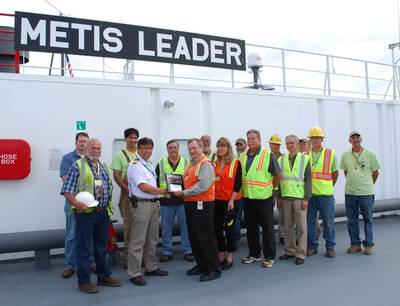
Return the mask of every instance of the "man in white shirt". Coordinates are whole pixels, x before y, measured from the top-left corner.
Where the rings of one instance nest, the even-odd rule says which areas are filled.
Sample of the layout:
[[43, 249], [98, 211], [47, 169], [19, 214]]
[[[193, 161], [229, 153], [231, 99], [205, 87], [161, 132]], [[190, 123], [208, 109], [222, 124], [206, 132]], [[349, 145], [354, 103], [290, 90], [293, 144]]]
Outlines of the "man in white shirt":
[[137, 158], [129, 165], [127, 173], [130, 198], [132, 198], [132, 206], [130, 207], [131, 221], [128, 257], [128, 274], [132, 283], [139, 286], [145, 286], [146, 282], [143, 277], [141, 265], [143, 260], [146, 276], [167, 276], [168, 272], [158, 268], [158, 260], [156, 256], [156, 247], [159, 240], [159, 220], [158, 211], [159, 207], [158, 194], [166, 194], [166, 190], [157, 187], [157, 176], [154, 168], [150, 161], [154, 145], [153, 141], [149, 138], [143, 137], [138, 142], [138, 151]]

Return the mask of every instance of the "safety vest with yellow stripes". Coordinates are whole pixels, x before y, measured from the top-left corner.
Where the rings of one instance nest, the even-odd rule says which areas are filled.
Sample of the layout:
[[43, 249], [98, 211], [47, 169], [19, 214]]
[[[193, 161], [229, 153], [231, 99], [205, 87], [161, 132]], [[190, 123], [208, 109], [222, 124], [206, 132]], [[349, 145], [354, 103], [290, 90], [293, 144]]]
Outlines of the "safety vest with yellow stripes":
[[312, 174], [312, 195], [333, 195], [333, 189], [332, 166], [334, 161], [335, 155], [335, 150], [323, 148], [317, 160], [313, 160], [313, 155], [310, 151], [310, 158]]
[[272, 196], [273, 190], [273, 176], [268, 170], [270, 162], [270, 157], [271, 153], [264, 148], [261, 148], [260, 152], [255, 156], [253, 161], [248, 171], [246, 169], [247, 157], [247, 153], [241, 154], [242, 172], [242, 189], [244, 198], [263, 200], [268, 198]]
[[[82, 158], [76, 161], [79, 169], [78, 188], [77, 193], [84, 191], [86, 191], [94, 195], [95, 189], [95, 179], [92, 170], [91, 170], [86, 158], [82, 156]], [[112, 200], [112, 192], [113, 186], [112, 184], [111, 173], [108, 166], [105, 164], [101, 164], [105, 168], [108, 176], [109, 188], [109, 200], [107, 204], [107, 212], [110, 217], [113, 213]], [[85, 208], [84, 213], [89, 213], [93, 211], [94, 207], [90, 207], [86, 209]]]
[[281, 197], [290, 197], [302, 199], [304, 198], [304, 179], [306, 167], [310, 157], [299, 152], [298, 152], [292, 167], [291, 167], [289, 158], [289, 154], [284, 155], [279, 158], [279, 162], [283, 176], [280, 182]]
[[[187, 166], [188, 162], [187, 158], [181, 157], [180, 158], [177, 168], [173, 170], [168, 160], [168, 157], [164, 157], [166, 158], [161, 159], [159, 163], [159, 167], [160, 173], [159, 180], [160, 188], [165, 189], [167, 188], [167, 186], [165, 178], [165, 174], [178, 174], [183, 175], [184, 171]], [[164, 197], [164, 195], [160, 195], [160, 197]]]

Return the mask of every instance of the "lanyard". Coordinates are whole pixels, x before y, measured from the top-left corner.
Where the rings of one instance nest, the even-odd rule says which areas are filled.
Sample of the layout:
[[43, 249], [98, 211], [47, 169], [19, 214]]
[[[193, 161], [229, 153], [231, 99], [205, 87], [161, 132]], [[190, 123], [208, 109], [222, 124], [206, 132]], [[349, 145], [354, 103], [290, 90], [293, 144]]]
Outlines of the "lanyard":
[[315, 166], [317, 165], [320, 158], [323, 150], [321, 150], [318, 154], [316, 159], [314, 160], [313, 156], [313, 152], [311, 150], [311, 153], [312, 165]]
[[352, 150], [352, 154], [357, 163], [357, 166], [356, 167], [362, 164], [359, 159], [363, 151], [362, 148], [360, 152], [357, 157], [356, 155]]
[[156, 173], [143, 162], [141, 158], [139, 158], [139, 160], [144, 167], [156, 178], [157, 178], [157, 177]]

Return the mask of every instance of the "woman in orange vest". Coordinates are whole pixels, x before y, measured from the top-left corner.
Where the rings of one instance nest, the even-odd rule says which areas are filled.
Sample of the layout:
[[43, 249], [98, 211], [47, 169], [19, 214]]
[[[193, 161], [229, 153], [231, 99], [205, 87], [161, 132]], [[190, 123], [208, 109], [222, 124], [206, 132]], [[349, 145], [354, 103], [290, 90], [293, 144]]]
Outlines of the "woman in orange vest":
[[237, 201], [241, 199], [242, 173], [240, 161], [234, 158], [232, 146], [230, 142], [227, 138], [223, 137], [217, 141], [217, 160], [215, 163], [215, 197], [214, 220], [214, 228], [218, 247], [220, 264], [222, 270], [227, 270], [231, 268], [233, 264], [233, 253], [236, 249], [235, 225]]

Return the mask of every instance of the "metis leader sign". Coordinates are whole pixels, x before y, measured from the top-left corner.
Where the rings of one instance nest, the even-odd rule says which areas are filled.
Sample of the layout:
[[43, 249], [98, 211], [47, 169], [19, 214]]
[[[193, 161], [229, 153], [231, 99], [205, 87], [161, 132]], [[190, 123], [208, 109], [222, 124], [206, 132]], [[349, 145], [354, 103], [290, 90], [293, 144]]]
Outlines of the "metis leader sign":
[[0, 139], [0, 180], [20, 180], [25, 178], [29, 175], [30, 171], [31, 157], [31, 149], [29, 144], [25, 140], [19, 139]]
[[32, 51], [117, 58], [172, 63], [238, 70], [246, 70], [245, 55], [245, 40], [163, 29], [93, 20], [20, 12], [15, 12], [15, 49]]

